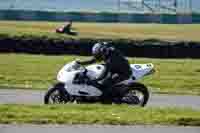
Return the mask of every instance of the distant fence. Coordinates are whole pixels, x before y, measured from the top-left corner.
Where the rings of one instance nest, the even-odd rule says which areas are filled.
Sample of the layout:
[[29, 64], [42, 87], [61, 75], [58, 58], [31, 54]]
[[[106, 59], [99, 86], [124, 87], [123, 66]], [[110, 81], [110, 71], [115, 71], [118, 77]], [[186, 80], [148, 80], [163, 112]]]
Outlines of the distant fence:
[[114, 13], [102, 12], [98, 13], [80, 12], [62, 12], [34, 11], [14, 10], [0, 10], [0, 20], [24, 20], [45, 21], [65, 21], [70, 20], [84, 22], [124, 22], [145, 23], [167, 23], [171, 24], [182, 23], [200, 23], [200, 14], [144, 14], [124, 13]]

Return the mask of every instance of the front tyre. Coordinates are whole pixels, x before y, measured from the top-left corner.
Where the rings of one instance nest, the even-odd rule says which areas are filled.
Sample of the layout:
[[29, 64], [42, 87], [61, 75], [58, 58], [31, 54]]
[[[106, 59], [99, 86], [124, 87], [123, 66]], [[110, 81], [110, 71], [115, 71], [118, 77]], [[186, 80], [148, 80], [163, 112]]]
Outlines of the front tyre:
[[147, 87], [140, 83], [135, 83], [131, 84], [128, 88], [128, 89], [124, 95], [122, 99], [123, 102], [128, 104], [131, 105], [136, 105], [144, 107], [147, 103], [149, 99], [149, 92], [147, 88]]
[[47, 91], [44, 97], [44, 103], [47, 104], [63, 104], [68, 102], [68, 95], [65, 91], [64, 89], [64, 85], [60, 83], [57, 84], [51, 88]]

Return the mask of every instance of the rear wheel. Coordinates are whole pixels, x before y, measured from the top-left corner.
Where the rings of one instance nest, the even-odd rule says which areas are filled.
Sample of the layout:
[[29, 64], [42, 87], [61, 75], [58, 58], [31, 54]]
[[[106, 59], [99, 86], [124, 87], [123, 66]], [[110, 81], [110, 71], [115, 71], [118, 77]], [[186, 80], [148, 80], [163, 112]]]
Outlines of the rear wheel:
[[44, 103], [47, 104], [63, 104], [68, 102], [69, 100], [68, 96], [69, 97], [67, 93], [64, 89], [64, 85], [62, 84], [56, 84], [55, 86], [49, 89], [46, 93], [44, 97]]
[[147, 88], [147, 86], [146, 88], [143, 84], [139, 83], [132, 83], [134, 84], [130, 85], [128, 89], [122, 98], [122, 102], [125, 103], [132, 105], [136, 105], [144, 107], [147, 103], [149, 98], [149, 92]]

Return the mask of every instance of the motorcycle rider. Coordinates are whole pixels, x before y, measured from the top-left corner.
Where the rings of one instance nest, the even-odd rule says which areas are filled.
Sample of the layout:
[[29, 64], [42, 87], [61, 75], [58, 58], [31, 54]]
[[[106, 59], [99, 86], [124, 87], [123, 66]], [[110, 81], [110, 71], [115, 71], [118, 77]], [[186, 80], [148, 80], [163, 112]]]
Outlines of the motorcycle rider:
[[89, 83], [87, 84], [98, 84], [99, 81], [103, 81], [101, 83], [101, 87], [98, 89], [101, 89], [103, 93], [103, 95], [102, 97], [104, 102], [111, 101], [110, 96], [112, 93], [112, 85], [116, 85], [115, 84], [125, 80], [129, 79], [132, 74], [131, 68], [128, 61], [122, 54], [119, 50], [116, 49], [111, 45], [106, 42], [102, 42], [102, 43], [95, 43], [92, 49], [92, 53], [93, 57], [91, 59], [84, 61], [77, 61], [78, 64], [82, 65], [86, 65], [94, 63], [98, 61], [104, 61], [105, 65], [105, 70], [100, 77], [95, 80], [87, 82]]

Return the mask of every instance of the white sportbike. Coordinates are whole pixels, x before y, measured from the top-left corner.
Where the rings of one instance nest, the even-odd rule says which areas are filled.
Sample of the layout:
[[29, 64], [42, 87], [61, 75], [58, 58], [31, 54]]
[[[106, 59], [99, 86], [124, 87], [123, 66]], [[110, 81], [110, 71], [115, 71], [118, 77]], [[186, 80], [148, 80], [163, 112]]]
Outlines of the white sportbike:
[[[65, 65], [58, 73], [57, 77], [58, 83], [56, 84], [47, 91], [44, 98], [44, 103], [46, 104], [50, 104], [75, 103], [89, 103], [102, 102], [102, 91], [96, 86], [86, 84], [87, 79], [94, 80], [100, 76], [105, 70], [105, 66], [102, 64], [98, 64], [90, 65], [86, 67], [79, 65], [77, 65], [76, 60]], [[112, 90], [111, 99], [112, 103], [120, 104], [124, 103], [128, 104], [133, 105], [145, 106], [149, 98], [149, 92], [147, 88], [142, 84], [136, 81], [146, 76], [154, 73], [155, 71], [153, 64], [131, 64], [132, 72], [132, 74], [129, 79], [116, 84], [112, 86]], [[76, 78], [82, 78], [77, 80], [82, 81], [78, 84], [74, 82], [78, 79]], [[82, 73], [83, 77], [79, 77], [80, 73]]]

